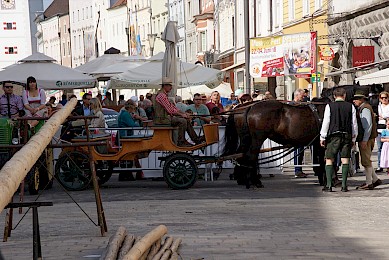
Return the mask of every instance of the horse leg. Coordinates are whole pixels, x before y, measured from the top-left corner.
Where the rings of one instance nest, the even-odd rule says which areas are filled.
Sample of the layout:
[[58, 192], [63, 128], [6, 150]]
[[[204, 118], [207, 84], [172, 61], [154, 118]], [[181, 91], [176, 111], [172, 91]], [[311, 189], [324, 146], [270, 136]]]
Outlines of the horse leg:
[[260, 179], [260, 174], [258, 174], [258, 153], [250, 152], [246, 155], [248, 168], [246, 172], [246, 177], [245, 182], [247, 190], [252, 185], [258, 188], [262, 188], [264, 187]]

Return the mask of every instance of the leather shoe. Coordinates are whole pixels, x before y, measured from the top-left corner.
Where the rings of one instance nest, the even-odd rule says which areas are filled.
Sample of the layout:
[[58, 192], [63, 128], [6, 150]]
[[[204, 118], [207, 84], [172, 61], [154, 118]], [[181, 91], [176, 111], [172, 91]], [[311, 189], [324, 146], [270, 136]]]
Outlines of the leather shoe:
[[332, 189], [332, 187], [325, 187], [321, 190], [324, 192], [333, 192]]
[[373, 187], [376, 187], [383, 184], [382, 180], [378, 179], [376, 179], [378, 180], [373, 183]]
[[359, 189], [369, 190], [373, 190], [374, 188], [373, 184], [368, 184], [370, 185], [365, 184], [361, 186], [359, 186]]
[[377, 168], [375, 171], [376, 173], [383, 172], [383, 169], [381, 168]]
[[341, 190], [341, 192], [348, 192], [349, 191], [347, 187], [342, 187]]

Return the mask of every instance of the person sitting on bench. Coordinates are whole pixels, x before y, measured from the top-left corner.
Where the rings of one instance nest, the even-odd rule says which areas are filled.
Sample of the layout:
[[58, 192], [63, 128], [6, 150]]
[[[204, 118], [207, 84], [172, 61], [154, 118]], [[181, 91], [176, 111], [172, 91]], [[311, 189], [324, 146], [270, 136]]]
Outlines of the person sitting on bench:
[[[136, 106], [132, 100], [127, 100], [124, 105], [124, 109], [121, 110], [117, 119], [119, 128], [123, 127], [124, 128], [133, 127], [137, 127], [141, 126], [139, 124], [134, 117], [135, 115]], [[119, 138], [125, 136], [130, 136], [134, 134], [134, 131], [131, 129], [122, 129], [124, 130], [119, 130]]]
[[183, 147], [189, 147], [193, 145], [185, 140], [185, 132], [187, 132], [191, 139], [196, 145], [204, 141], [204, 136], [198, 137], [193, 128], [191, 124], [190, 116], [186, 113], [179, 110], [174, 104], [169, 101], [168, 94], [172, 89], [172, 79], [164, 77], [162, 80], [162, 86], [155, 96], [153, 94], [153, 104], [155, 112], [154, 119], [154, 125], [165, 125], [178, 126], [178, 136], [177, 145]]

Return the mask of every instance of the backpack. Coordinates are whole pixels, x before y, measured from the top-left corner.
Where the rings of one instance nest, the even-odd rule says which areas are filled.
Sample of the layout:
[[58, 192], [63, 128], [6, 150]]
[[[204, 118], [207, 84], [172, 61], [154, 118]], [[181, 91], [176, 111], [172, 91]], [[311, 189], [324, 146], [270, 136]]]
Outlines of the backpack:
[[356, 142], [361, 142], [363, 140], [364, 132], [363, 126], [362, 123], [360, 116], [360, 112], [362, 112], [358, 109], [357, 108], [356, 115], [357, 122], [358, 128], [358, 132], [356, 140]]

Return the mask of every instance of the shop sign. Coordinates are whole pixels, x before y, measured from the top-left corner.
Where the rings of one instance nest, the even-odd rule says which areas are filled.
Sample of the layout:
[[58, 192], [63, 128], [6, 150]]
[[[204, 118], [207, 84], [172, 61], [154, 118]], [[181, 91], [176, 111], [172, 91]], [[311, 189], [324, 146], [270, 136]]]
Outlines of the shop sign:
[[306, 33], [302, 33], [279, 36], [272, 37], [256, 38], [250, 39], [250, 74], [253, 78], [264, 77], [270, 77], [287, 75], [310, 74], [316, 70], [316, 50], [317, 32], [308, 32]]
[[319, 53], [320, 57], [320, 60], [327, 61], [331, 61], [335, 56], [334, 50], [330, 47], [326, 46], [321, 46], [319, 47], [320, 49]]
[[353, 46], [352, 49], [352, 66], [355, 67], [356, 67], [372, 63], [374, 63], [375, 59], [374, 50], [374, 46], [356, 46], [358, 47]]

